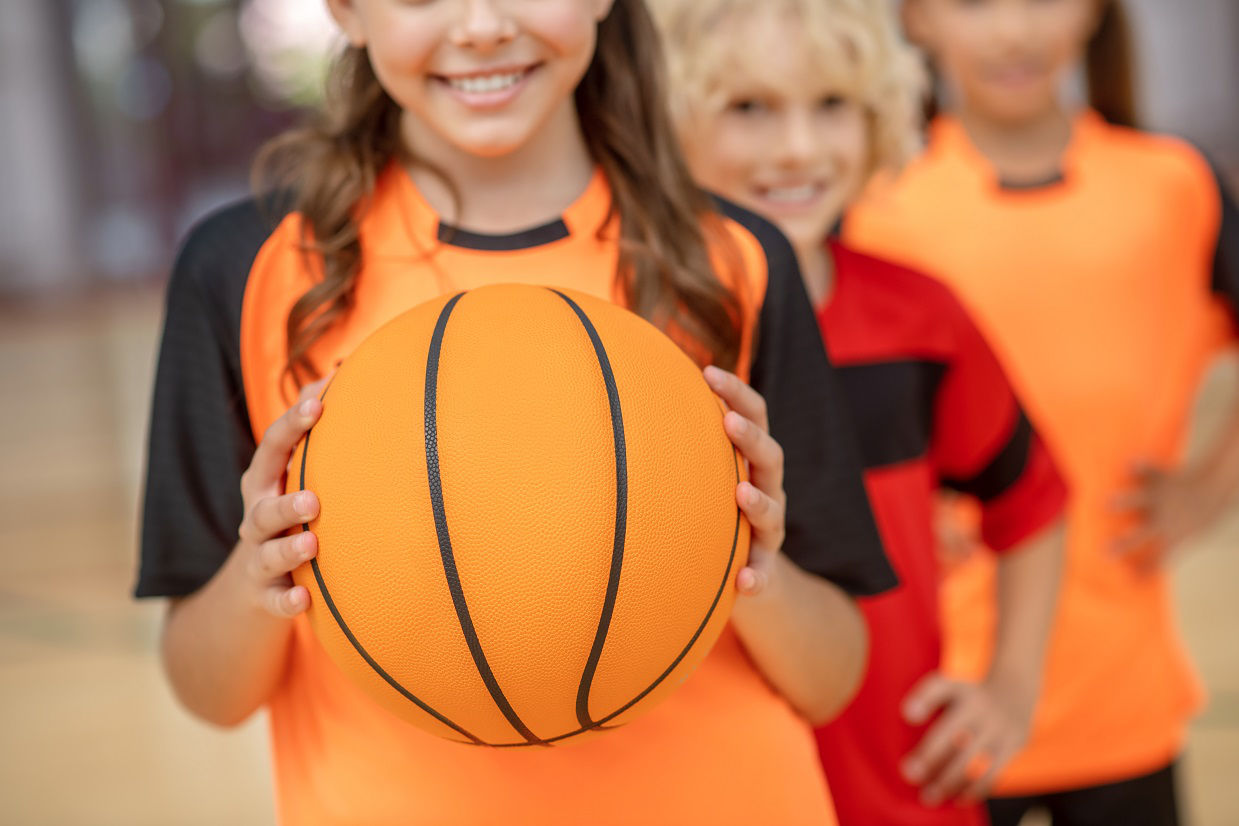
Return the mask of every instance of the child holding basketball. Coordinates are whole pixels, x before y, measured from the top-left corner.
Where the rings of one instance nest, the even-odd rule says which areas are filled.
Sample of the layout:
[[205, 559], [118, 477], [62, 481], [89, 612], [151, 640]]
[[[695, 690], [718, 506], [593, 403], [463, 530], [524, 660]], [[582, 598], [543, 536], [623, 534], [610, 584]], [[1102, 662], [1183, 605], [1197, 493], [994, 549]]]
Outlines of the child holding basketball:
[[[928, 150], [895, 179], [875, 186], [847, 219], [843, 237], [862, 248], [936, 270], [976, 315], [1062, 466], [1071, 488], [1065, 577], [1048, 651], [1046, 685], [1028, 746], [1002, 773], [990, 809], [995, 826], [1014, 826], [1030, 808], [1049, 808], [1054, 823], [1166, 826], [1179, 822], [1173, 768], [1202, 695], [1174, 622], [1164, 559], [1188, 536], [1218, 516], [1239, 490], [1239, 417], [1199, 466], [1181, 467], [1181, 451], [1197, 384], [1219, 347], [1234, 340], [1233, 312], [1239, 301], [1239, 218], [1201, 154], [1178, 140], [1136, 131], [1127, 44], [1121, 4], [1105, 0], [906, 0], [902, 7], [908, 34], [929, 52], [945, 83], [947, 106], [931, 126]], [[950, 576], [947, 602], [948, 642], [959, 673], [980, 673], [993, 652], [985, 632], [992, 610], [992, 573], [985, 555], [976, 555]], [[1078, 66], [1086, 71], [1091, 106], [1081, 108], [1063, 91]]]
[[[651, 4], [666, 36], [679, 126], [691, 167], [703, 184], [775, 220], [795, 246], [826, 345], [859, 426], [866, 482], [886, 547], [902, 583], [896, 591], [860, 601], [872, 638], [870, 665], [857, 698], [837, 720], [817, 730], [817, 742], [842, 824], [981, 824], [985, 819], [978, 801], [996, 772], [1013, 755], [1026, 736], [1039, 683], [1044, 640], [1057, 588], [1061, 539], [1057, 525], [1065, 491], [1046, 450], [1026, 419], [1002, 371], [967, 314], [947, 289], [923, 275], [866, 255], [830, 238], [831, 229], [875, 169], [899, 166], [914, 142], [919, 69], [910, 49], [900, 42], [885, 0], [656, 0]], [[980, 499], [986, 537], [998, 551], [1003, 586], [999, 646], [992, 669], [977, 684], [948, 680], [940, 671], [939, 581], [934, 544], [933, 501], [942, 486]], [[778, 48], [745, 49], [745, 43], [778, 44]]]
[[[817, 332], [789, 244], [770, 224], [730, 204], [715, 204], [697, 189], [681, 157], [665, 109], [657, 38], [642, 0], [329, 0], [348, 42], [322, 123], [276, 140], [263, 164], [276, 183], [271, 196], [217, 213], [190, 234], [173, 273], [155, 393], [138, 594], [173, 597], [163, 635], [163, 660], [176, 693], [194, 714], [219, 724], [235, 724], [263, 705], [270, 711], [279, 813], [284, 823], [830, 823], [834, 817], [804, 718], [826, 720], [848, 700], [860, 678], [866, 653], [865, 629], [850, 594], [878, 593], [894, 583], [869, 512], [843, 399]], [[281, 481], [294, 446], [321, 414], [321, 377], [386, 320], [433, 297], [501, 281], [568, 287], [622, 303], [663, 327], [707, 368], [706, 382], [729, 406], [724, 426], [751, 469], [735, 496], [754, 529], [750, 564], [738, 573], [733, 623], [700, 668], [662, 705], [623, 728], [565, 748], [491, 749], [451, 744], [406, 725], [367, 699], [334, 668], [306, 624], [307, 590], [290, 586], [289, 571], [316, 554], [314, 534], [294, 530], [319, 512], [312, 490], [284, 496]]]

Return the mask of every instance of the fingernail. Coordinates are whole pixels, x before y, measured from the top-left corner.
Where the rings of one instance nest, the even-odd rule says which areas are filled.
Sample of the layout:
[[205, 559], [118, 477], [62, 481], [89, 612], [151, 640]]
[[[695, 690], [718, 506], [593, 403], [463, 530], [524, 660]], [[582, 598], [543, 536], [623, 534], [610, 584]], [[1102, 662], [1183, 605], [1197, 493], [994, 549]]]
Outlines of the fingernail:
[[743, 483], [742, 492], [742, 496], [745, 503], [751, 505], [757, 504], [760, 498], [759, 493], [755, 487], [750, 483]]
[[300, 415], [307, 418], [313, 416], [313, 407], [315, 403], [313, 399], [309, 399], [301, 403], [299, 410]]
[[729, 427], [736, 436], [740, 436], [744, 435], [748, 428], [748, 421], [738, 414], [728, 414]]
[[312, 496], [307, 492], [304, 491], [297, 494], [294, 499], [294, 507], [298, 515], [304, 517], [308, 517], [312, 511]]
[[313, 549], [314, 542], [312, 534], [305, 530], [295, 541], [299, 556], [303, 559], [309, 558]]

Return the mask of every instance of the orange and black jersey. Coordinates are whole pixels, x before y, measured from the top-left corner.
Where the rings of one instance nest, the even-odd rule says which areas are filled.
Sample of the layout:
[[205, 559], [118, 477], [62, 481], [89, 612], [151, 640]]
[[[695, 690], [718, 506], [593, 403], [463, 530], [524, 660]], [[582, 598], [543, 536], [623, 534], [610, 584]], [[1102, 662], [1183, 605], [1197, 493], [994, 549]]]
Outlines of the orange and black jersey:
[[[833, 822], [810, 732], [750, 664], [733, 632], [727, 631], [701, 667], [662, 705], [621, 730], [569, 748], [521, 753], [464, 747], [423, 734], [387, 714], [337, 673], [301, 617], [295, 623], [285, 676], [270, 703], [280, 817], [294, 823], [475, 822], [602, 823], [778, 820], [785, 823]], [[204, 585], [232, 550], [243, 513], [238, 483], [262, 431], [286, 408], [284, 321], [293, 302], [314, 282], [300, 251], [303, 221], [296, 213], [273, 215], [249, 201], [217, 213], [192, 232], [178, 259], [171, 283], [152, 414], [138, 595], [185, 595]], [[790, 245], [770, 224], [729, 204], [718, 203], [744, 264], [746, 304], [740, 370], [767, 399], [772, 430], [785, 449], [788, 513], [785, 552], [801, 566], [857, 594], [877, 594], [895, 584], [865, 495], [855, 437], [839, 383], [824, 351]], [[346, 357], [369, 333], [394, 316], [435, 296], [489, 283], [516, 282], [568, 287], [613, 300], [618, 240], [607, 181], [600, 172], [559, 220], [512, 235], [483, 235], [447, 225], [430, 209], [404, 170], [394, 164], [381, 177], [360, 226], [363, 259], [352, 308], [345, 320], [316, 343], [310, 354], [321, 370]]]
[[[990, 343], [1070, 487], [1063, 582], [1048, 646], [1045, 681], [1029, 742], [998, 779], [997, 794], [1023, 796], [1110, 783], [1156, 771], [1175, 759], [1183, 746], [1187, 722], [1203, 695], [1178, 635], [1166, 572], [1137, 573], [1110, 548], [1133, 524], [1112, 502], [1133, 484], [1131, 468], [1138, 461], [1171, 468], [1179, 464], [1200, 379], [1219, 349], [1235, 341], [1234, 312], [1239, 306], [1239, 214], [1216, 173], [1198, 152], [1180, 140], [1113, 126], [1087, 109], [1077, 115], [1055, 180], [1016, 189], [1004, 181], [956, 117], [942, 116], [932, 124], [928, 148], [893, 180], [878, 180], [848, 214], [842, 237], [856, 248], [930, 272], [950, 285]], [[995, 624], [993, 563], [987, 554], [976, 554], [946, 578], [944, 600], [946, 669], [960, 676], [979, 677], [989, 667]]]
[[833, 293], [818, 310], [822, 334], [858, 426], [867, 489], [887, 551], [901, 584], [890, 592], [859, 601], [870, 632], [870, 663], [857, 696], [841, 716], [817, 732], [818, 745], [841, 823], [978, 826], [986, 821], [979, 807], [923, 805], [920, 789], [904, 780], [899, 768], [930, 727], [905, 723], [901, 711], [905, 699], [919, 681], [940, 667], [942, 642], [938, 590], [940, 579], [934, 539], [934, 501], [939, 488], [948, 487], [975, 497], [980, 503], [985, 537], [1001, 553], [1036, 534], [1060, 515], [1067, 490], [1043, 442], [1034, 431], [989, 346], [948, 288], [924, 275], [832, 242], [829, 246], [835, 272]]
[[[212, 576], [232, 549], [243, 514], [238, 482], [256, 447], [242, 380], [241, 321], [249, 271], [275, 226], [268, 210], [251, 199], [212, 215], [190, 236], [179, 255], [169, 288], [152, 415], [138, 596], [180, 596], [193, 592]], [[805, 569], [828, 578], [854, 594], [876, 594], [895, 584], [880, 548], [860, 479], [860, 463], [838, 382], [817, 341], [816, 323], [798, 277], [793, 252], [772, 224], [719, 198], [718, 209], [760, 241], [769, 272], [748, 380], [766, 398], [772, 433], [785, 450], [785, 486], [789, 498], [785, 552]], [[502, 236], [474, 233], [440, 223], [435, 236], [444, 243], [470, 250], [519, 254], [570, 237], [563, 219], [522, 232]]]

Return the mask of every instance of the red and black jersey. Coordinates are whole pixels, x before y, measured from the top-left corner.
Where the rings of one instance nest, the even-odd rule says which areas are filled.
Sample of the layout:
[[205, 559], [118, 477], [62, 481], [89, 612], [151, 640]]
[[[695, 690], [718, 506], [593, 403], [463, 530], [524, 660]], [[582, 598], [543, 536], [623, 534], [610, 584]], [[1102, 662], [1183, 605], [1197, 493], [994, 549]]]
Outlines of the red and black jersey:
[[869, 668], [856, 698], [839, 719], [817, 731], [819, 750], [842, 823], [941, 826], [985, 823], [981, 809], [949, 806], [930, 809], [919, 802], [919, 789], [903, 781], [898, 768], [928, 728], [903, 723], [900, 706], [916, 682], [939, 667], [941, 651], [938, 592], [939, 577], [933, 529], [933, 499], [940, 486], [967, 493], [980, 501], [986, 540], [997, 551], [1007, 550], [1047, 526], [1062, 511], [1066, 490], [1050, 456], [1030, 424], [989, 347], [949, 289], [925, 276], [832, 242], [835, 278], [833, 295], [818, 311], [821, 330], [858, 428], [867, 489], [887, 551], [902, 584], [888, 593], [860, 601], [871, 634]]

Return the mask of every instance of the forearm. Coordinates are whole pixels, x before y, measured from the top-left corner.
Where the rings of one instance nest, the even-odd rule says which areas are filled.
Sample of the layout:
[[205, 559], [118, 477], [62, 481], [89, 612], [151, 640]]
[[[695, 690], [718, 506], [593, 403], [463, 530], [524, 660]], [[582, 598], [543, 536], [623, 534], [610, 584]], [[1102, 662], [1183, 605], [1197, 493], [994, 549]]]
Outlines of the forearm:
[[176, 695], [189, 711], [206, 721], [223, 726], [238, 725], [262, 705], [270, 695], [283, 672], [292, 625], [290, 620], [270, 615], [243, 587], [235, 551], [212, 579], [201, 590], [170, 605], [165, 621], [162, 642], [163, 665]]
[[1025, 693], [1030, 705], [1039, 691], [1046, 646], [1056, 607], [1062, 567], [1064, 528], [1060, 520], [1020, 546], [1002, 555], [998, 564], [997, 582], [998, 596], [998, 618], [994, 654], [988, 681], [1006, 689]]
[[1207, 501], [1201, 503], [1210, 522], [1224, 514], [1229, 507], [1239, 501], [1239, 404], [1231, 410], [1226, 427], [1203, 457], [1192, 470], [1206, 482], [1203, 489]]
[[810, 723], [819, 724], [833, 719], [851, 699], [858, 688], [866, 664], [868, 640], [864, 621], [853, 600], [836, 586], [803, 570], [779, 553], [766, 588], [756, 595], [739, 597], [732, 615], [733, 625], [755, 663], [769, 681]]

